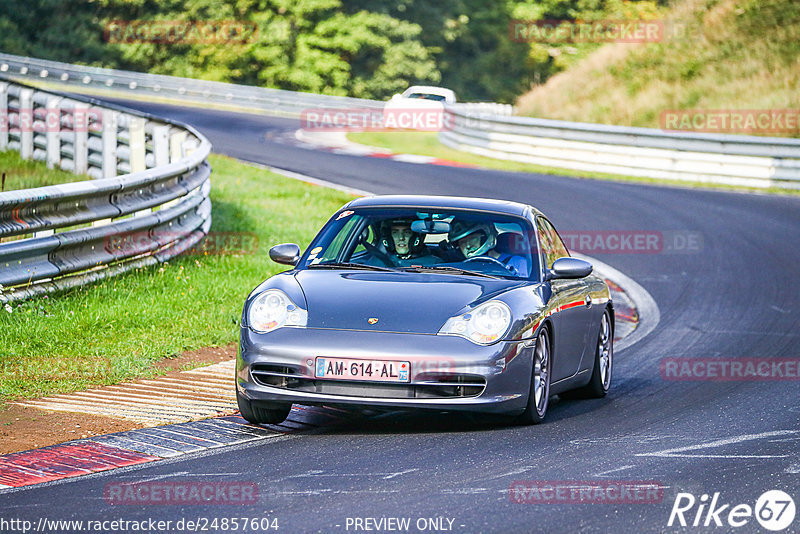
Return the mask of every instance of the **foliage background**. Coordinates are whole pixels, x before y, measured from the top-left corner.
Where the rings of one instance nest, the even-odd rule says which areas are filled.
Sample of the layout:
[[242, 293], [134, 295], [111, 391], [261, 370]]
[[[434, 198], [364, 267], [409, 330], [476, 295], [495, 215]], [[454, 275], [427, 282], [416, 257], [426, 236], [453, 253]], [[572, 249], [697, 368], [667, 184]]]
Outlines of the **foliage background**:
[[[655, 17], [666, 1], [580, 0], [310, 0], [4, 0], [0, 6], [0, 51], [68, 62], [328, 94], [384, 99], [414, 83], [442, 84], [455, 90], [460, 100], [512, 102], [535, 82], [542, 83], [598, 46], [590, 44], [565, 45], [513, 42], [509, 33], [511, 20], [566, 19], [596, 20], [604, 18]], [[258, 39], [248, 44], [204, 44], [106, 43], [103, 29], [114, 20], [247, 20], [258, 24]]]

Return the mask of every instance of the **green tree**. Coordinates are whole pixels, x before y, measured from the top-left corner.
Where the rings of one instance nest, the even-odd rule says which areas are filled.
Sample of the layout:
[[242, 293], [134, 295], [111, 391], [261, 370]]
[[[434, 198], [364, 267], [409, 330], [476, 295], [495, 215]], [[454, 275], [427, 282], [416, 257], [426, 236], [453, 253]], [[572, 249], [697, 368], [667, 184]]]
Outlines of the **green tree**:
[[246, 59], [258, 66], [258, 82], [270, 86], [296, 90], [370, 98], [384, 98], [404, 87], [409, 76], [432, 83], [438, 82], [439, 74], [430, 54], [417, 38], [422, 30], [419, 26], [384, 15], [364, 11], [348, 14], [339, 11], [340, 0], [309, 0], [304, 2], [274, 2], [272, 8], [252, 15], [261, 29], [260, 41], [249, 49]]
[[80, 61], [95, 64], [118, 64], [118, 56], [103, 43], [102, 27], [97, 18], [98, 6], [84, 0], [2, 0], [0, 7], [0, 50], [8, 53], [31, 56], [67, 62]]
[[[0, 11], [0, 50], [22, 55], [142, 71], [295, 90], [383, 99], [415, 83], [440, 84], [454, 89], [461, 101], [484, 100], [511, 102], [534, 82], [544, 82], [550, 75], [571, 65], [599, 44], [582, 45], [515, 42], [510, 33], [511, 20], [630, 18], [655, 13], [667, 0], [506, 0], [498, 2], [479, 0], [2, 0]], [[258, 28], [257, 38], [242, 44], [200, 43], [107, 42], [104, 32], [113, 21], [187, 21], [242, 20], [254, 22]]]
[[242, 20], [254, 22], [258, 29], [255, 38], [243, 43], [157, 43], [149, 42], [109, 44], [121, 62], [150, 72], [257, 85], [293, 90], [371, 98], [384, 98], [405, 87], [408, 77], [432, 83], [439, 82], [440, 76], [431, 54], [418, 39], [421, 29], [418, 25], [364, 10], [350, 14], [341, 13], [341, 0], [173, 0], [156, 4], [148, 0], [102, 0], [103, 23], [108, 24], [115, 20], [189, 21]]
[[[454, 90], [460, 100], [494, 100], [510, 102], [521, 92], [527, 88], [530, 82], [526, 61], [528, 49], [527, 44], [514, 42], [509, 38], [510, 11], [509, 4], [502, 2], [486, 2], [482, 0], [442, 0], [434, 2], [426, 0], [343, 0], [343, 7], [347, 13], [354, 13], [365, 9], [417, 24], [422, 28], [421, 43], [432, 51], [438, 68], [441, 72], [441, 84]], [[419, 81], [410, 77], [408, 84]]]

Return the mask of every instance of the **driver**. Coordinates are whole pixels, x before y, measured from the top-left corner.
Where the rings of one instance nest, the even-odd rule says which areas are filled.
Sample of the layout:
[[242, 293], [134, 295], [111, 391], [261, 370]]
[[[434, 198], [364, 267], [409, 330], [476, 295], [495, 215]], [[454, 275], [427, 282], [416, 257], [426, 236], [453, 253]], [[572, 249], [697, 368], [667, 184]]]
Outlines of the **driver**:
[[466, 260], [482, 257], [495, 259], [506, 267], [515, 276], [527, 277], [527, 261], [524, 256], [502, 253], [495, 250], [498, 234], [493, 224], [485, 222], [469, 221], [454, 219], [450, 224], [450, 230], [448, 234], [448, 241], [459, 249]]
[[437, 263], [437, 259], [432, 254], [425, 245], [423, 235], [411, 230], [412, 219], [394, 219], [385, 224], [382, 243], [388, 252], [392, 255], [399, 266], [421, 265]]

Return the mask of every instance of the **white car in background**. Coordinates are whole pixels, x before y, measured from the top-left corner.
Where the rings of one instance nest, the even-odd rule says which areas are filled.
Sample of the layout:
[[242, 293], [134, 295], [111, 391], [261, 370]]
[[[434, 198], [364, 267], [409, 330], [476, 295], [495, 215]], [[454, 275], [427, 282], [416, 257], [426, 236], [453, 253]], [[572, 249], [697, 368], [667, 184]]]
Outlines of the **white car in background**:
[[388, 129], [395, 129], [429, 131], [440, 131], [447, 121], [445, 106], [455, 104], [456, 98], [452, 90], [434, 86], [411, 86], [401, 94], [396, 94], [385, 104], [383, 112], [383, 128]]
[[396, 102], [402, 100], [413, 100], [416, 105], [418, 100], [437, 102], [441, 102], [450, 105], [456, 102], [455, 94], [452, 90], [440, 87], [432, 86], [411, 86], [401, 94], [396, 94], [391, 98], [390, 102]]

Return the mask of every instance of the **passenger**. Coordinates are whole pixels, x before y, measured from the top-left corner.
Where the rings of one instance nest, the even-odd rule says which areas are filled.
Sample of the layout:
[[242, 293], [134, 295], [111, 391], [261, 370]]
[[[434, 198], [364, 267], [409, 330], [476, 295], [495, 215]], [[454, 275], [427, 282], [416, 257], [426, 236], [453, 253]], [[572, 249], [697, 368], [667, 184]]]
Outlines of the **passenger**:
[[528, 277], [529, 270], [528, 265], [528, 259], [522, 255], [503, 250], [498, 252], [498, 234], [493, 224], [484, 222], [466, 221], [455, 219], [450, 224], [450, 230], [448, 234], [448, 241], [459, 249], [466, 260], [480, 257], [491, 258], [498, 261], [513, 275], [523, 277]]

